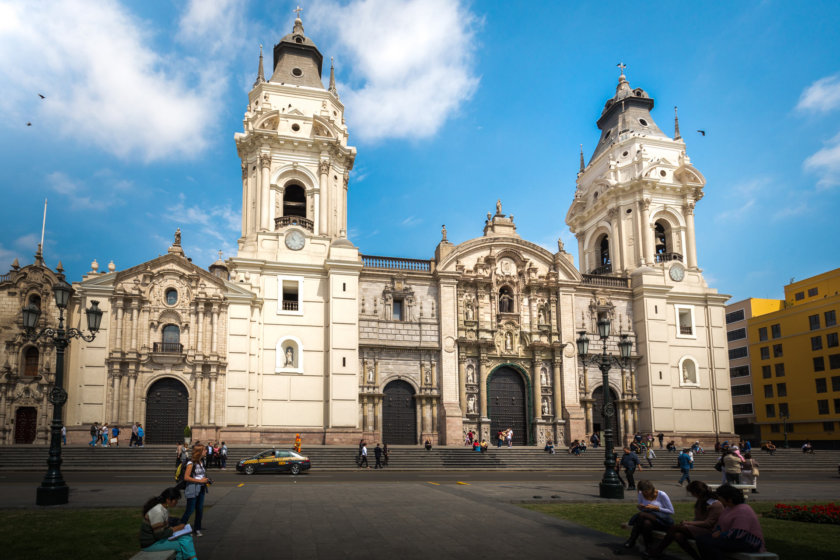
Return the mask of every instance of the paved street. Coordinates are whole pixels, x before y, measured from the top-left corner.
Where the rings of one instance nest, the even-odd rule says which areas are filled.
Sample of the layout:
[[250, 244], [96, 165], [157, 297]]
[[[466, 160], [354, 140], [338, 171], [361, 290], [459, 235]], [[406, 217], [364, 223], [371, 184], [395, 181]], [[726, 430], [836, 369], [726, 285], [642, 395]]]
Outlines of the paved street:
[[[621, 540], [520, 508], [515, 503], [533, 501], [596, 502], [599, 473], [507, 472], [456, 473], [371, 471], [314, 472], [301, 476], [277, 475], [242, 476], [229, 471], [210, 474], [216, 481], [208, 495], [204, 537], [196, 539], [200, 558], [225, 559], [254, 554], [282, 555], [292, 558], [515, 558], [552, 558], [574, 550], [574, 558], [610, 558]], [[71, 487], [71, 503], [59, 509], [91, 507], [139, 507], [146, 497], [155, 494], [171, 481], [162, 473], [73, 472], [66, 477]], [[840, 479], [835, 473], [815, 474], [779, 473], [762, 477], [759, 483], [761, 500], [826, 499], [827, 493], [836, 497]], [[0, 473], [0, 508], [34, 508], [34, 494], [43, 473]], [[686, 500], [685, 492], [675, 486], [674, 473], [653, 473], [653, 480], [675, 500]], [[636, 497], [628, 493], [624, 500], [631, 503]]]

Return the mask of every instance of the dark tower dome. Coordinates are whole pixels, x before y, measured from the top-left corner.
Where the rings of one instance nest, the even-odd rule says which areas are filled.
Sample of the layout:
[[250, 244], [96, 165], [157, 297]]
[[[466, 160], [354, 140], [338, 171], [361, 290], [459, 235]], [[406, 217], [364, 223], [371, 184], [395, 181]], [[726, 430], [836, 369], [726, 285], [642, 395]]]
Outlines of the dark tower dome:
[[274, 46], [274, 71], [269, 81], [273, 82], [320, 88], [324, 88], [321, 77], [323, 57], [313, 41], [304, 35], [302, 20], [298, 17], [295, 21], [292, 33], [283, 37], [279, 43]]
[[654, 106], [654, 100], [641, 88], [631, 88], [622, 70], [616, 90], [615, 96], [607, 101], [597, 124], [602, 133], [598, 143], [590, 161], [595, 159], [612, 145], [618, 141], [620, 135], [628, 133], [645, 136], [668, 138], [658, 127], [652, 118], [650, 112]]

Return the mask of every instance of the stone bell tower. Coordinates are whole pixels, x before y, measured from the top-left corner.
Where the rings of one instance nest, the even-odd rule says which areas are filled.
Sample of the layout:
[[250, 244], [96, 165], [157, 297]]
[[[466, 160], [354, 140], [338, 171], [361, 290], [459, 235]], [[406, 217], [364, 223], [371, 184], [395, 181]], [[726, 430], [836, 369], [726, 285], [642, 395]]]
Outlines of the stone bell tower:
[[347, 198], [350, 172], [357, 152], [348, 145], [348, 131], [344, 121], [344, 107], [339, 98], [332, 66], [327, 87], [322, 84], [322, 54], [305, 32], [298, 13], [291, 32], [274, 45], [272, 74], [266, 81], [261, 48], [258, 75], [249, 94], [242, 132], [235, 135], [237, 150], [242, 162], [242, 230], [237, 257], [230, 259], [231, 281], [248, 286], [256, 294], [247, 317], [231, 318], [231, 332], [249, 334], [231, 338], [229, 389], [231, 384], [246, 427], [274, 431], [284, 437], [303, 431], [309, 441], [348, 442], [357, 434], [358, 310], [358, 280], [361, 263], [358, 250], [347, 238]]
[[602, 134], [588, 165], [584, 165], [583, 152], [574, 199], [565, 220], [578, 240], [581, 273], [628, 278], [632, 289], [632, 325], [636, 338], [640, 430], [704, 437], [733, 431], [724, 322], [724, 303], [729, 298], [708, 287], [698, 266], [694, 217], [695, 204], [702, 198], [706, 180], [686, 156], [686, 145], [680, 134], [675, 108], [675, 131], [673, 139], [660, 129], [650, 115], [655, 102], [645, 90], [629, 86], [623, 65], [614, 97], [607, 100], [597, 125]]

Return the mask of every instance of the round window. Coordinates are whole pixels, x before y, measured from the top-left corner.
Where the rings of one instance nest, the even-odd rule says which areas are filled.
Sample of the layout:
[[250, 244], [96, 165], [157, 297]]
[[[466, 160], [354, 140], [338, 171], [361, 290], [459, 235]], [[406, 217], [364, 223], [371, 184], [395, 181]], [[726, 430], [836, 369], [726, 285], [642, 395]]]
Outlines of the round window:
[[177, 290], [173, 289], [168, 289], [165, 293], [165, 299], [167, 305], [175, 305], [178, 300], [178, 294]]
[[292, 124], [291, 129], [296, 132], [300, 130], [300, 125], [296, 123], [294, 124]]
[[301, 77], [303, 73], [301, 69], [299, 68], [293, 68], [292, 71], [292, 75], [296, 77]]
[[667, 176], [666, 175], [666, 171], [665, 170], [661, 170], [660, 172], [660, 176], [663, 177]]
[[624, 151], [622, 154], [622, 157], [626, 157], [630, 154], [629, 153], [628, 151]]
[[648, 122], [644, 119], [639, 119], [639, 123], [643, 126], [648, 126]]

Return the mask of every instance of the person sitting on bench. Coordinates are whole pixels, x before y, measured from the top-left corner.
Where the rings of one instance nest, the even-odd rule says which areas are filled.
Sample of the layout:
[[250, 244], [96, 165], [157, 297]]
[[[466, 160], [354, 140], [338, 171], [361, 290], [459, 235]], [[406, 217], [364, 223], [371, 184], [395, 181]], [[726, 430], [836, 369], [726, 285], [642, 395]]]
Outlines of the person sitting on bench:
[[719, 517], [717, 525], [711, 534], [698, 536], [696, 540], [702, 559], [719, 559], [723, 553], [738, 552], [766, 552], [765, 544], [761, 527], [759, 520], [752, 508], [744, 503], [745, 499], [742, 491], [729, 484], [719, 486], [716, 492], [718, 498], [725, 508]]

